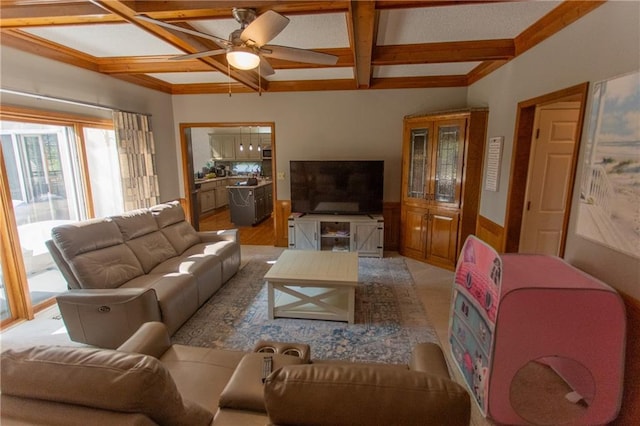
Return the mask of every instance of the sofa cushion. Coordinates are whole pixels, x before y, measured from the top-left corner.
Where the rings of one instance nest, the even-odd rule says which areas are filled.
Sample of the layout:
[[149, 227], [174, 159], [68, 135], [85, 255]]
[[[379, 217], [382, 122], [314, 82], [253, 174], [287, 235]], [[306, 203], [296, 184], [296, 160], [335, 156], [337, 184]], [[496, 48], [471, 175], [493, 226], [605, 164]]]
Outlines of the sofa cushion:
[[238, 365], [229, 381], [220, 396], [219, 404], [220, 408], [228, 408], [253, 411], [266, 412], [264, 400], [264, 384], [262, 380], [263, 364], [264, 359], [269, 357], [273, 360], [271, 372], [286, 365], [294, 365], [303, 364], [306, 362], [297, 356], [271, 353], [251, 353], [244, 356]]
[[102, 288], [116, 288], [128, 281], [144, 274], [142, 267], [138, 259], [130, 248], [125, 243], [112, 246], [84, 253], [77, 256], [69, 261], [71, 269], [83, 288], [95, 289]]
[[201, 242], [201, 241], [197, 233], [191, 225], [187, 221], [182, 221], [162, 228], [161, 231], [172, 245], [177, 253], [181, 254], [191, 247]]
[[176, 256], [177, 252], [164, 235], [160, 231], [156, 231], [131, 240], [126, 241], [126, 245], [130, 247], [140, 262], [145, 273], [149, 273], [154, 268], [163, 262]]
[[51, 232], [52, 238], [65, 260], [69, 261], [78, 255], [100, 249], [124, 243], [122, 235], [116, 223], [108, 219], [96, 219], [87, 221], [66, 224], [54, 227]]
[[147, 209], [138, 209], [119, 216], [114, 216], [113, 220], [118, 226], [125, 242], [131, 249], [138, 259], [145, 273], [149, 273], [151, 270], [162, 262], [177, 255], [176, 251], [171, 244], [159, 230], [158, 226], [151, 212]]
[[160, 361], [150, 356], [101, 349], [46, 346], [41, 346], [3, 352], [1, 366], [2, 375], [1, 390], [3, 394], [27, 398], [93, 407], [117, 412], [142, 413], [161, 425], [209, 425], [213, 417], [212, 413], [198, 405], [182, 399], [170, 374]]
[[453, 381], [424, 373], [398, 369], [380, 368], [363, 364], [339, 365], [320, 365], [311, 364], [285, 366], [275, 372], [267, 378], [264, 390], [265, 405], [271, 422], [276, 425], [318, 425], [318, 419], [322, 419], [322, 424], [340, 425], [371, 424], [389, 425], [393, 424], [412, 425], [424, 425], [428, 419], [430, 424], [468, 425], [470, 418], [470, 399], [466, 390]]
[[158, 226], [174, 248], [178, 254], [182, 254], [185, 250], [194, 245], [201, 242], [197, 233], [193, 227], [186, 221], [183, 209], [178, 201], [174, 201], [167, 203], [157, 205], [150, 208]]
[[173, 201], [153, 206], [149, 209], [152, 213], [156, 221], [159, 228], [163, 228], [172, 224], [185, 221], [184, 211], [178, 201]]
[[155, 231], [159, 230], [156, 222], [151, 212], [147, 209], [137, 209], [123, 214], [110, 217], [117, 225], [125, 241], [131, 240]]

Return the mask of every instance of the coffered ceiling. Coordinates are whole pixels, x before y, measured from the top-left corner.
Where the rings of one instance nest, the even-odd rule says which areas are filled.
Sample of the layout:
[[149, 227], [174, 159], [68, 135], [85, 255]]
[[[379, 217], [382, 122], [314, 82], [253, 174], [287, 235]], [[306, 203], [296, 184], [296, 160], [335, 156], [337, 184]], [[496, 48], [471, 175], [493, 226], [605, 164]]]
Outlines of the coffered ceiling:
[[[112, 1], [1, 0], [0, 42], [4, 45], [98, 72], [156, 90], [174, 94], [216, 93], [262, 91], [346, 90], [467, 86], [579, 19], [602, 3], [598, 1], [402, 1]], [[211, 41], [135, 18], [142, 14], [155, 19], [226, 39], [240, 24], [231, 16], [234, 7], [255, 9], [258, 15], [271, 9], [289, 18], [291, 23], [269, 43], [333, 54], [339, 58], [335, 66], [319, 65], [268, 59], [276, 74], [265, 77], [253, 70], [241, 71], [228, 67], [224, 55], [185, 60], [170, 60], [174, 56], [220, 48]]]

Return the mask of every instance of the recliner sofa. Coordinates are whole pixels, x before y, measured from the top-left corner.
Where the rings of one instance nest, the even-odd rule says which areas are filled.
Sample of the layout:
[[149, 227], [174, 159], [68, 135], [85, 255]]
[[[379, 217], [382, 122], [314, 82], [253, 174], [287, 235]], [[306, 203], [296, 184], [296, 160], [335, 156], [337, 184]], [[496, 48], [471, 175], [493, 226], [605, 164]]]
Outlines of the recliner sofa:
[[71, 340], [104, 348], [116, 348], [143, 324], [149, 321], [161, 321], [165, 324], [170, 335], [174, 334], [187, 319], [227, 281], [238, 271], [241, 259], [237, 230], [198, 232], [187, 222], [181, 205], [176, 201], [109, 217], [61, 225], [52, 229], [52, 239], [47, 242], [47, 246], [68, 284], [69, 291], [57, 296], [57, 302]]
[[[162, 322], [146, 323], [117, 350], [44, 346], [4, 351], [1, 360], [1, 421], [3, 426], [30, 424], [72, 425], [213, 425], [217, 426], [316, 425], [400, 425], [436, 425], [459, 426], [468, 425], [470, 420], [470, 396], [464, 388], [451, 379], [440, 347], [432, 342], [415, 345], [409, 364], [393, 365], [336, 361], [311, 360], [305, 356], [292, 356], [287, 349], [296, 344], [274, 344], [275, 353], [264, 353], [265, 346], [258, 343], [253, 353], [172, 344]], [[273, 370], [263, 382], [262, 357], [272, 357]]]

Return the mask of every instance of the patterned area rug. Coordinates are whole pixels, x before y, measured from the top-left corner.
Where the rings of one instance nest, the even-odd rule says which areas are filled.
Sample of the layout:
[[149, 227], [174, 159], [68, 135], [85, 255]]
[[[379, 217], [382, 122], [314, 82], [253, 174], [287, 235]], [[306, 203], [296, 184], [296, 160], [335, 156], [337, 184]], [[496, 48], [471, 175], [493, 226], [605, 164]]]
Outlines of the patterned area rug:
[[389, 258], [379, 259], [361, 258], [359, 262], [359, 285], [356, 291], [355, 325], [342, 322], [277, 318], [269, 321], [267, 311], [267, 287], [262, 276], [270, 269], [272, 258], [255, 256], [200, 309], [172, 338], [173, 343], [207, 347], [246, 350], [251, 350], [255, 343], [261, 339], [288, 342], [301, 342], [310, 344], [312, 359], [337, 359], [368, 362], [407, 363], [413, 346], [420, 342], [439, 342], [416, 294], [412, 278], [402, 258]]

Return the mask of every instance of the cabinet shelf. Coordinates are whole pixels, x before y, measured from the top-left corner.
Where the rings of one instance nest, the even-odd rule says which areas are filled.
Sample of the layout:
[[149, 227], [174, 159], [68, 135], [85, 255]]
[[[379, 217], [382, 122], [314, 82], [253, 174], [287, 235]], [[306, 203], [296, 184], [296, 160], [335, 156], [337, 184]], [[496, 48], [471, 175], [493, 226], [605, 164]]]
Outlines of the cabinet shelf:
[[342, 216], [314, 215], [304, 215], [292, 214], [289, 218], [289, 248], [301, 250], [316, 250], [342, 252], [356, 251], [362, 257], [383, 257], [384, 221], [383, 216], [346, 215]]

